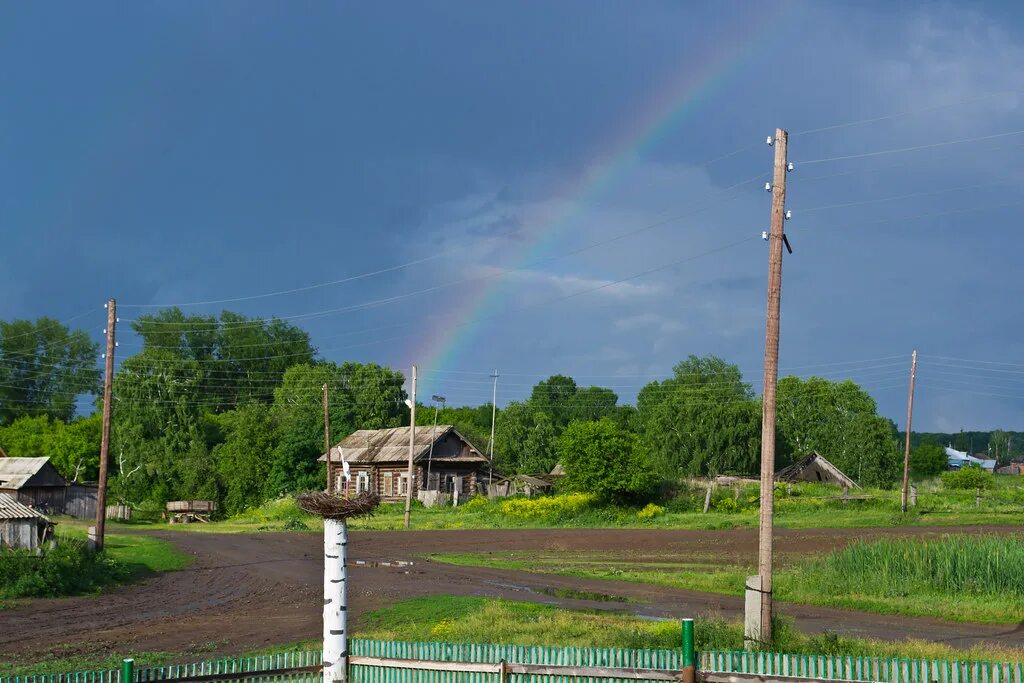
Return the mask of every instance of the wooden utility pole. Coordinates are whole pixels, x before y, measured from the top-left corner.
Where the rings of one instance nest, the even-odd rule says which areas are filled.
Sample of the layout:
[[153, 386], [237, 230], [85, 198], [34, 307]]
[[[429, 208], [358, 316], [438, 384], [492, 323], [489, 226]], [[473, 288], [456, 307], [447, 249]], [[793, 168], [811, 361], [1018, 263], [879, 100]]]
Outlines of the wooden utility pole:
[[327, 483], [326, 492], [329, 494], [334, 492], [334, 473], [331, 450], [329, 407], [329, 395], [328, 384], [324, 383], [322, 390], [325, 437], [326, 459], [326, 469]]
[[493, 469], [494, 461], [493, 452], [495, 436], [496, 412], [496, 393], [497, 381], [499, 376], [497, 368], [490, 377], [493, 379], [492, 402], [492, 420], [490, 436], [488, 447], [490, 464], [489, 468], [488, 485], [488, 497], [491, 493], [491, 488], [493, 481]]
[[910, 375], [907, 414], [905, 446], [905, 451], [901, 505], [902, 512], [906, 513], [908, 509], [909, 477], [910, 463], [912, 418], [916, 373], [917, 353], [915, 349], [912, 353], [912, 359]]
[[761, 643], [772, 643], [773, 518], [776, 429], [776, 393], [777, 389], [783, 247], [785, 238], [784, 231], [788, 132], [777, 128], [774, 143], [775, 148], [769, 244], [769, 271], [768, 278], [761, 448], [760, 520], [759, 529], [759, 566], [760, 616], [755, 636]]
[[416, 405], [417, 367], [412, 365], [411, 386], [410, 419], [410, 434], [406, 490], [406, 494], [405, 515], [404, 520], [406, 529], [410, 529], [411, 505], [413, 485], [416, 421]]
[[100, 453], [95, 524], [95, 546], [97, 551], [102, 550], [104, 545], [105, 523], [111, 419], [112, 399], [112, 384], [114, 368], [114, 353], [116, 345], [115, 332], [117, 319], [115, 298], [111, 298], [106, 305], [107, 311], [105, 370], [103, 397]]

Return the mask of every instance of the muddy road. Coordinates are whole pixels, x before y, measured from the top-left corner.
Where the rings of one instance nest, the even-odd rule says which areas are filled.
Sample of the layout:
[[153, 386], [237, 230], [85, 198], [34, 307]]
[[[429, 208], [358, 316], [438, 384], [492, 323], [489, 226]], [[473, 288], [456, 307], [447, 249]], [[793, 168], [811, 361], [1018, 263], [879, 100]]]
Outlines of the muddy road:
[[[190, 569], [164, 574], [99, 596], [28, 601], [15, 609], [0, 610], [0, 661], [30, 661], [46, 654], [118, 655], [136, 651], [161, 651], [188, 654], [232, 653], [320, 636], [322, 539], [318, 533], [223, 534], [156, 531], [196, 558]], [[353, 532], [350, 547], [352, 570], [350, 605], [357, 629], [361, 614], [402, 599], [434, 594], [498, 597], [578, 608], [626, 610], [640, 615], [674, 617], [715, 614], [734, 620], [742, 618], [742, 598], [621, 582], [534, 574], [518, 571], [444, 565], [421, 559], [422, 554], [441, 552], [532, 551], [565, 551], [625, 553], [635, 557], [721, 558], [722, 563], [751, 563], [756, 554], [757, 532], [751, 529], [721, 531], [572, 529], [560, 530]], [[784, 604], [778, 608], [806, 632], [833, 631], [849, 635], [896, 639], [912, 637], [963, 647], [982, 642], [1024, 646], [1024, 626], [957, 624], [931, 619], [869, 614], [843, 610]], [[1010, 533], [1018, 529], [1000, 528], [829, 530], [778, 530], [776, 545], [781, 563], [808, 553], [837, 548], [856, 538], [980, 532]], [[551, 589], [565, 588], [623, 597], [630, 602], [597, 602], [552, 597]]]

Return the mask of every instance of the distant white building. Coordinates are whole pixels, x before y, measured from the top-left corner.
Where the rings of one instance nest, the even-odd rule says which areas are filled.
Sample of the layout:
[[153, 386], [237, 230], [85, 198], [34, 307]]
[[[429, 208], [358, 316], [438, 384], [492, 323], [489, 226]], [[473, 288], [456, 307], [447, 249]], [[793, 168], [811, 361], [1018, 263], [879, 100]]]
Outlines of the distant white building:
[[993, 472], [996, 466], [996, 460], [979, 458], [955, 449], [946, 446], [945, 450], [949, 469], [960, 469], [966, 466], [974, 465], [986, 470], [986, 471]]

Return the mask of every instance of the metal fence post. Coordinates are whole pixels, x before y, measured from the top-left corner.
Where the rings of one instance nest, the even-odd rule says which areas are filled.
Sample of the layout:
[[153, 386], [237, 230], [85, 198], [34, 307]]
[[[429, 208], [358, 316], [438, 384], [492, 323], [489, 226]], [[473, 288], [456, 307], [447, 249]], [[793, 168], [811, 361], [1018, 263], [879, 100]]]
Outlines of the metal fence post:
[[120, 683], [134, 683], [134, 660], [129, 658], [123, 659], [121, 674]]
[[695, 667], [696, 663], [695, 652], [694, 621], [692, 618], [682, 619], [682, 683], [695, 683]]

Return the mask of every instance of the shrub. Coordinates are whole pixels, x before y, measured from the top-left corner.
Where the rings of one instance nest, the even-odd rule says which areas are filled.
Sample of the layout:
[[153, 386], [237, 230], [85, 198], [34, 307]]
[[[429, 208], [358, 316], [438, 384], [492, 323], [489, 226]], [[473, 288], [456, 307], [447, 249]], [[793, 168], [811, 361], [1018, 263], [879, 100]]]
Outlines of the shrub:
[[579, 493], [531, 498], [513, 498], [503, 501], [498, 508], [502, 514], [518, 519], [532, 521], [554, 521], [561, 518], [571, 517], [581, 513], [596, 502], [596, 497], [590, 494]]
[[0, 550], [0, 598], [36, 597], [54, 597], [94, 591], [106, 586], [128, 578], [129, 572], [126, 566], [102, 553], [89, 552], [84, 542], [63, 538], [57, 547], [38, 555], [26, 550]]
[[460, 507], [464, 509], [472, 510], [482, 508], [487, 506], [489, 502], [488, 498], [484, 496], [478, 495], [472, 498]]
[[953, 470], [943, 473], [941, 479], [944, 488], [954, 490], [976, 489], [979, 488], [987, 489], [993, 487], [993, 475], [977, 466], [969, 466], [957, 470]]
[[563, 483], [567, 490], [592, 494], [603, 501], [624, 502], [648, 499], [655, 491], [659, 482], [651, 464], [649, 456], [636, 435], [625, 431], [608, 417], [597, 421], [587, 422], [576, 421], [569, 424], [559, 441], [559, 458], [566, 471]]
[[944, 448], [936, 444], [921, 444], [910, 453], [910, 464], [912, 473], [919, 477], [935, 476], [945, 471], [948, 466], [948, 458]]
[[645, 520], [654, 518], [664, 514], [665, 510], [663, 507], [653, 503], [650, 503], [636, 513], [637, 518]]

